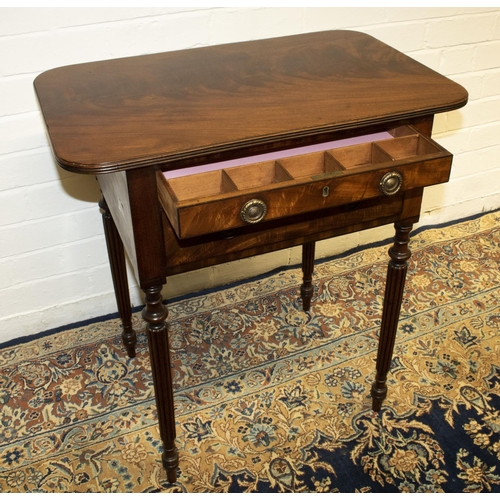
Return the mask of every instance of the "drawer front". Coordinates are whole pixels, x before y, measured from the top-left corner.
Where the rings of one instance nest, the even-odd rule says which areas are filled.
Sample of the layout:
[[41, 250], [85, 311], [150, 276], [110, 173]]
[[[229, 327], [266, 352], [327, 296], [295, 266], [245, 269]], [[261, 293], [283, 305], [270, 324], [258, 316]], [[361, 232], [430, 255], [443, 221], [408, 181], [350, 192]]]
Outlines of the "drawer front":
[[452, 155], [431, 140], [419, 134], [410, 127], [402, 127], [391, 131], [391, 139], [369, 142], [275, 160], [197, 174], [168, 180], [161, 173], [157, 179], [160, 201], [178, 237], [182, 239], [226, 230], [275, 219], [384, 196], [391, 196], [399, 192], [441, 183], [448, 181], [451, 169]]

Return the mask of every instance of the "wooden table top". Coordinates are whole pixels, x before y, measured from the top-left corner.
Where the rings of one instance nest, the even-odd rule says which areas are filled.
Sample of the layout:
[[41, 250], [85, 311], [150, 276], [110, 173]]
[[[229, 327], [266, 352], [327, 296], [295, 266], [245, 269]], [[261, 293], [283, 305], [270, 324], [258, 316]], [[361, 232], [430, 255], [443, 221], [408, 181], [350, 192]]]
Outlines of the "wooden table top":
[[40, 74], [34, 83], [56, 160], [61, 167], [80, 173], [98, 174], [162, 163], [187, 160], [198, 156], [223, 154], [284, 140], [291, 147], [305, 137], [453, 110], [465, 105], [468, 95], [464, 88], [369, 35], [357, 32], [340, 30], [306, 34], [80, 64], [53, 69]]

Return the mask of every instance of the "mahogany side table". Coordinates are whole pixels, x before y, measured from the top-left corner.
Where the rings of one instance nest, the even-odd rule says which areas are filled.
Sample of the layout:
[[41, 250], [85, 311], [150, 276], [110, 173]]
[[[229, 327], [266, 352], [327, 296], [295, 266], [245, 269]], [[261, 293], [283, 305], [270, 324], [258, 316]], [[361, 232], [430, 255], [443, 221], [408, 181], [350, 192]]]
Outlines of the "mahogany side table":
[[409, 232], [419, 217], [424, 187], [448, 181], [453, 156], [430, 138], [434, 114], [461, 108], [469, 97], [464, 88], [363, 32], [338, 30], [80, 64], [50, 70], [38, 76], [34, 83], [56, 162], [65, 170], [97, 176], [103, 196], [100, 202], [119, 313], [123, 324], [123, 340], [129, 356], [136, 356], [125, 262], [126, 251], [145, 297], [143, 317], [146, 322], [160, 432], [164, 447], [162, 461], [170, 481], [175, 482], [178, 459], [166, 308], [160, 295], [167, 276], [297, 245], [303, 247], [303, 279], [301, 295], [305, 311], [311, 306], [315, 241], [394, 222], [396, 239], [391, 247], [376, 368], [376, 378], [371, 391], [374, 410], [379, 410], [387, 392], [386, 380], [392, 356], [407, 268]]

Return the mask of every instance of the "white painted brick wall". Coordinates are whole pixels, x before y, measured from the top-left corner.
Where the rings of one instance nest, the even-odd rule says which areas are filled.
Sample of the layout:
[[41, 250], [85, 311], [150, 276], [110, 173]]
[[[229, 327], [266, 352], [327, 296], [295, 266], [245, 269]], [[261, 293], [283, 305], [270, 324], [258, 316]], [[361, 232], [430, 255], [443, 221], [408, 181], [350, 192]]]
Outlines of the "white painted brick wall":
[[[33, 89], [33, 79], [43, 71], [67, 64], [329, 29], [354, 29], [369, 33], [465, 86], [470, 94], [470, 103], [464, 109], [437, 116], [433, 136], [456, 155], [450, 183], [426, 190], [420, 226], [449, 221], [500, 207], [500, 8], [198, 8], [185, 8], [104, 8], [100, 9], [58, 8], [0, 9], [0, 342], [116, 311], [108, 266], [101, 220], [96, 204], [99, 197], [98, 185], [93, 177], [78, 176], [60, 169], [53, 161]], [[185, 293], [255, 275], [279, 266], [300, 262], [300, 249], [292, 249], [246, 260], [245, 266], [235, 262], [172, 278], [166, 291], [167, 296]], [[392, 228], [386, 227], [319, 243], [316, 256], [323, 257], [391, 236]], [[133, 305], [140, 305], [141, 295], [136, 283], [130, 278]]]

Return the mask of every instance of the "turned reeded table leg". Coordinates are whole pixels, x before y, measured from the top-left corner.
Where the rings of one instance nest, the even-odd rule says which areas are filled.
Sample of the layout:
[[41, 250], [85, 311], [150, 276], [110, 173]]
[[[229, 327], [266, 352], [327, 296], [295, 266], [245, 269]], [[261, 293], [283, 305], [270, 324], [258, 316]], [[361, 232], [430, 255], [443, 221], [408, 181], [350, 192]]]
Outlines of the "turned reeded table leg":
[[106, 242], [118, 310], [122, 323], [122, 340], [129, 357], [134, 358], [136, 354], [136, 333], [132, 327], [132, 317], [127, 275], [124, 249], [123, 244], [105, 199], [103, 196], [99, 203], [102, 215]]
[[173, 390], [172, 381], [168, 332], [166, 322], [168, 312], [162, 301], [161, 286], [144, 288], [146, 305], [142, 312], [142, 317], [147, 323], [147, 335], [157, 409], [160, 433], [164, 449], [162, 456], [162, 463], [167, 472], [167, 479], [172, 483], [176, 481], [178, 461], [178, 452], [175, 445], [176, 434]]
[[411, 253], [408, 247], [410, 232], [413, 226], [403, 221], [395, 224], [396, 233], [393, 245], [389, 251], [390, 261], [388, 269], [385, 293], [376, 367], [376, 379], [372, 386], [371, 393], [373, 400], [373, 411], [379, 411], [387, 393], [387, 375], [391, 363], [403, 295], [408, 263]]
[[303, 304], [303, 311], [309, 311], [310, 307], [311, 299], [313, 295], [314, 287], [312, 284], [312, 275], [314, 268], [315, 246], [315, 242], [312, 242], [302, 245], [302, 262], [303, 282], [300, 291]]

